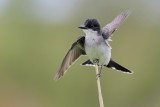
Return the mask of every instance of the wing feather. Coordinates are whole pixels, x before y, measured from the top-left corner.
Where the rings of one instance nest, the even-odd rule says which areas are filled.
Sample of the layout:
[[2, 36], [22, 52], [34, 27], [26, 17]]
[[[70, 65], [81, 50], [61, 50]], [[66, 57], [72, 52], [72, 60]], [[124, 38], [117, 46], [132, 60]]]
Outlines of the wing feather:
[[104, 39], [109, 39], [109, 38], [117, 29], [122, 23], [126, 20], [130, 13], [130, 11], [127, 11], [120, 13], [113, 21], [105, 26], [102, 30], [102, 35]]
[[57, 80], [67, 72], [67, 71], [70, 67], [81, 55], [85, 55], [84, 46], [85, 37], [84, 36], [80, 36], [82, 37], [79, 37], [77, 41], [73, 43], [70, 49], [64, 58], [60, 67], [58, 71], [55, 76], [55, 80]]

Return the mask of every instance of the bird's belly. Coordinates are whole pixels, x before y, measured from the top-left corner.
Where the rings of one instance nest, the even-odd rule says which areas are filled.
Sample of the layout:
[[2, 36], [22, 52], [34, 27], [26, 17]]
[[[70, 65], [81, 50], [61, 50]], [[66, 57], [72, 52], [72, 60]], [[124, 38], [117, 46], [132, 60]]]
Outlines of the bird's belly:
[[85, 46], [86, 53], [90, 60], [93, 62], [93, 60], [98, 59], [99, 59], [99, 64], [101, 65], [108, 64], [110, 60], [111, 56], [111, 48], [104, 43], [98, 44], [94, 43], [96, 44], [88, 45]]

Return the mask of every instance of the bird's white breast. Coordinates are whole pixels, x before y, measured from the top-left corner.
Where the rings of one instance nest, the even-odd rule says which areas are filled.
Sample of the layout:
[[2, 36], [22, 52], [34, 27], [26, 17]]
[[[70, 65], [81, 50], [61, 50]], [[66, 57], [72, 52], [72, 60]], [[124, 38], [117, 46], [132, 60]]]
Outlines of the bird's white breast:
[[100, 65], [107, 64], [109, 63], [111, 56], [111, 47], [106, 43], [101, 35], [98, 36], [97, 32], [95, 31], [89, 30], [85, 30], [87, 31], [83, 31], [86, 33], [85, 42], [85, 50], [87, 55], [91, 61], [96, 60], [94, 59], [99, 59], [99, 63]]

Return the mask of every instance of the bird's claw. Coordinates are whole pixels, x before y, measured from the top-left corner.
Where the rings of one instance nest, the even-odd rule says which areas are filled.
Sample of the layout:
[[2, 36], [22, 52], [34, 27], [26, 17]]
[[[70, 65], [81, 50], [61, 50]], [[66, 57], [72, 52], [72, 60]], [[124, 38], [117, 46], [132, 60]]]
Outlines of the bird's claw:
[[96, 79], [98, 79], [101, 75], [101, 73], [99, 73], [96, 75]]
[[95, 59], [94, 61], [93, 59], [93, 64], [95, 64], [95, 65], [99, 63], [99, 59]]

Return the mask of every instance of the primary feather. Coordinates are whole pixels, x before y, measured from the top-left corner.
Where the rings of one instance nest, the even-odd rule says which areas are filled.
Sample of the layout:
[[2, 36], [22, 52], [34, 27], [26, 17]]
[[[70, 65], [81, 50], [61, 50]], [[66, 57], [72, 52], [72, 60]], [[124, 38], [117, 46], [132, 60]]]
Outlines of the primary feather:
[[108, 24], [104, 27], [103, 27], [102, 31], [102, 35], [104, 39], [109, 39], [109, 38], [114, 32], [115, 31], [116, 31], [119, 26], [126, 20], [130, 13], [130, 11], [127, 11], [120, 13], [112, 22]]

